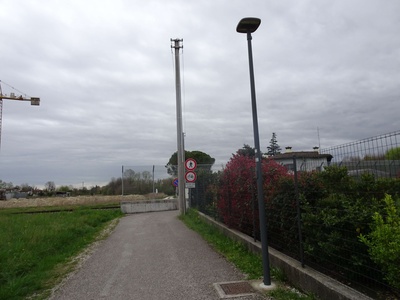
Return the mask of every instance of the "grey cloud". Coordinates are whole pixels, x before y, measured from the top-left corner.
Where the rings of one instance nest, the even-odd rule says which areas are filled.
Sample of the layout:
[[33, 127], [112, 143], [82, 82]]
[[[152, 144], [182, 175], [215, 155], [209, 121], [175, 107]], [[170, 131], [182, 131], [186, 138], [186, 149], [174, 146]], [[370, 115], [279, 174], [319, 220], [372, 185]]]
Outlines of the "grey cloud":
[[[187, 150], [201, 150], [216, 158], [219, 166], [227, 162], [232, 154], [244, 144], [253, 144], [246, 36], [235, 32], [236, 24], [242, 17], [255, 16], [262, 18], [261, 27], [253, 35], [253, 44], [261, 146], [265, 151], [273, 132], [277, 132], [278, 144], [300, 150], [307, 150], [318, 144], [317, 126], [319, 130], [321, 146], [326, 147], [399, 129], [399, 97], [400, 39], [398, 35], [400, 5], [398, 1], [356, 0], [344, 2], [320, 1], [316, 2], [287, 0], [279, 1], [204, 1], [193, 3], [186, 1], [72, 1], [66, 2], [18, 0], [1, 4], [0, 17], [6, 26], [0, 28], [3, 43], [0, 49], [1, 79], [31, 96], [39, 96], [42, 100], [40, 107], [4, 100], [2, 144], [0, 154], [0, 180], [41, 185], [52, 179], [56, 184], [105, 183], [111, 178], [120, 176], [121, 165], [164, 165], [176, 148], [176, 121], [173, 55], [169, 38], [183, 38], [182, 71], [183, 86], [185, 141]], [[2, 85], [3, 92], [10, 92], [7, 86]]]

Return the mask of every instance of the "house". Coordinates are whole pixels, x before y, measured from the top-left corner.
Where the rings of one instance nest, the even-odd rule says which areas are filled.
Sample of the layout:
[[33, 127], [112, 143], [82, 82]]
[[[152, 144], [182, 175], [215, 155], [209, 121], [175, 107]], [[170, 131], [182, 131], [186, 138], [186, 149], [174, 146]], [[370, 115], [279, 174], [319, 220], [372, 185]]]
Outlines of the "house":
[[329, 165], [333, 157], [331, 154], [319, 154], [319, 147], [314, 147], [312, 151], [292, 151], [292, 147], [286, 147], [286, 151], [282, 154], [278, 154], [270, 157], [269, 158], [274, 160], [284, 166], [290, 171], [294, 171], [294, 158], [296, 159], [296, 163], [297, 171], [322, 171], [324, 167]]
[[23, 192], [18, 189], [14, 188], [8, 188], [6, 189], [0, 189], [0, 200], [9, 200], [13, 198], [19, 199], [22, 198], [27, 198], [28, 194], [28, 192]]

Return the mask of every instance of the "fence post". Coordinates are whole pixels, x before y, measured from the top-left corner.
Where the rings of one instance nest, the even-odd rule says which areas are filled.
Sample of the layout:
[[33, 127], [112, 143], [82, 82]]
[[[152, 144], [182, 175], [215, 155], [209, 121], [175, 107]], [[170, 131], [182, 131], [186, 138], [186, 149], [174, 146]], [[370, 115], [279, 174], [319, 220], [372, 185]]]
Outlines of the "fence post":
[[394, 165], [394, 160], [391, 160], [390, 164], [389, 162], [389, 177], [392, 178], [393, 176], [392, 169], [395, 170], [395, 167], [392, 167], [393, 163]]
[[300, 261], [303, 268], [305, 267], [304, 260], [303, 244], [302, 233], [302, 222], [301, 218], [300, 201], [298, 186], [297, 160], [295, 154], [293, 157], [294, 175], [294, 183], [295, 193], [297, 212], [297, 223], [298, 229], [299, 243]]
[[[255, 243], [256, 241], [256, 220], [257, 216], [256, 213], [257, 203], [254, 192], [254, 185], [252, 181], [251, 186], [251, 192], [250, 190], [252, 197], [252, 204], [253, 220], [253, 239]], [[255, 172], [252, 173], [255, 174]]]
[[121, 180], [121, 193], [123, 197], [124, 195], [124, 166], [122, 165]]
[[[228, 218], [229, 222], [228, 227], [231, 227], [232, 214], [232, 210], [231, 195], [229, 187], [227, 190], [228, 206], [229, 220]], [[228, 171], [228, 187], [230, 186], [231, 180], [231, 176]]]

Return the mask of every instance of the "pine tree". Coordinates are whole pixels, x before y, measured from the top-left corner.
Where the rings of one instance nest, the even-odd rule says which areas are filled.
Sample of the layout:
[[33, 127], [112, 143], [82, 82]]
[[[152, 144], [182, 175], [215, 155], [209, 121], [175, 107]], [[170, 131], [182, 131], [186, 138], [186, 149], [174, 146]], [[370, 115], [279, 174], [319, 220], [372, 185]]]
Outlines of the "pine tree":
[[281, 148], [278, 144], [277, 141], [276, 132], [272, 133], [272, 137], [270, 141], [270, 146], [267, 147], [268, 150], [266, 154], [269, 156], [273, 156], [277, 154], [280, 154]]
[[249, 144], [244, 144], [243, 148], [239, 149], [237, 152], [238, 155], [246, 156], [251, 157], [255, 157], [255, 149], [248, 145]]

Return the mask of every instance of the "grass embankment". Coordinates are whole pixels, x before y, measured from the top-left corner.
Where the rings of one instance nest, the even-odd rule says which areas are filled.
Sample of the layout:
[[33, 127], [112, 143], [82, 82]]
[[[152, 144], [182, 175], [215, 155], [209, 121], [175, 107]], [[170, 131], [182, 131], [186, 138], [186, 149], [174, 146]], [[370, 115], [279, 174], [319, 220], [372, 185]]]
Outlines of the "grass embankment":
[[47, 213], [36, 213], [28, 214], [26, 209], [0, 209], [0, 299], [23, 299], [30, 297], [37, 299], [42, 299], [49, 295], [50, 289], [60, 282], [63, 276], [73, 269], [72, 259], [99, 237], [99, 233], [113, 220], [123, 215], [119, 209], [97, 210], [75, 206], [72, 210]]
[[[188, 227], [197, 232], [218, 252], [224, 256], [240, 270], [247, 275], [248, 280], [263, 278], [262, 257], [249, 251], [246, 246], [229, 238], [219, 231], [213, 226], [203, 221], [195, 210], [189, 210], [188, 213], [180, 218]], [[268, 296], [278, 300], [295, 300], [299, 299], [306, 300], [315, 300], [316, 298], [311, 295], [306, 295], [287, 285], [285, 276], [283, 272], [275, 268], [271, 268], [270, 272], [273, 279], [278, 286], [275, 290], [267, 292]]]

